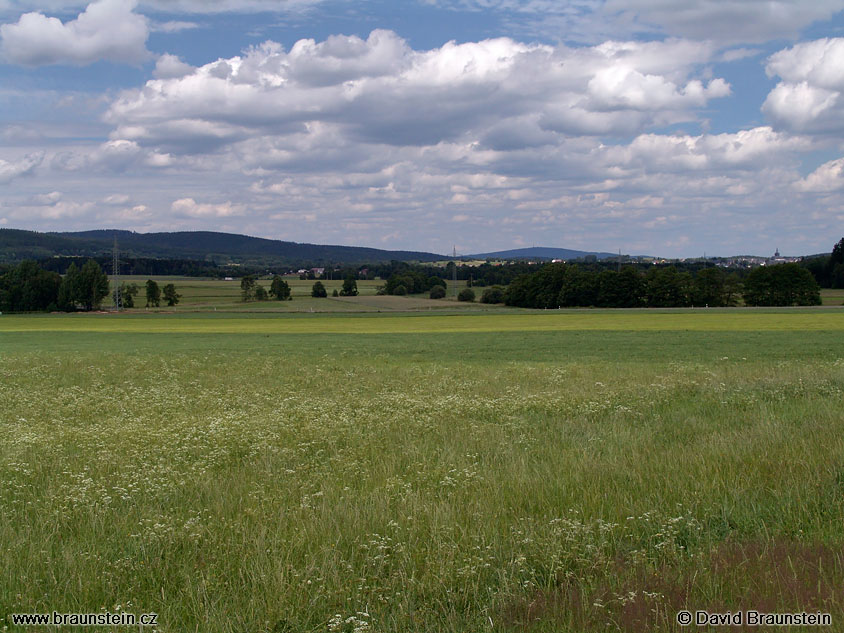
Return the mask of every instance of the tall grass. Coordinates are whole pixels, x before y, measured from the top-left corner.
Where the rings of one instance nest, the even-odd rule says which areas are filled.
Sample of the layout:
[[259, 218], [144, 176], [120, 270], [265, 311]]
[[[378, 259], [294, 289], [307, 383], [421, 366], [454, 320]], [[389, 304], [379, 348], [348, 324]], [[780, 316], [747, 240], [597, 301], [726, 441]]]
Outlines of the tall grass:
[[[622, 341], [594, 331], [572, 348], [549, 332], [518, 339], [522, 354], [506, 355], [517, 333], [477, 334], [465, 354], [456, 343], [427, 358], [413, 352], [413, 335], [394, 336], [367, 354], [366, 339], [308, 335], [292, 346], [266, 346], [264, 337], [231, 338], [221, 350], [212, 337], [134, 352], [113, 351], [116, 338], [78, 338], [79, 345], [18, 347], [0, 357], [0, 619], [16, 612], [156, 611], [163, 631], [670, 631], [677, 609], [822, 609], [842, 623], [844, 491], [844, 359], [780, 354], [774, 348], [742, 356], [694, 353], [665, 359], [641, 346], [631, 357], [620, 344], [596, 357], [588, 349]], [[706, 333], [712, 349], [725, 344], [722, 333]], [[628, 333], [623, 340], [634, 346], [641, 334]]]

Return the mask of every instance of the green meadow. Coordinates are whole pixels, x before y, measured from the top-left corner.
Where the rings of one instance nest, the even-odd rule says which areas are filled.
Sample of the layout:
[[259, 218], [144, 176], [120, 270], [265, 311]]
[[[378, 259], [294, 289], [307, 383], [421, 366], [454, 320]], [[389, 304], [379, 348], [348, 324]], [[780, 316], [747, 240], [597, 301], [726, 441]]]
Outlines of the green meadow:
[[28, 630], [11, 624], [11, 613], [156, 612], [159, 631], [260, 632], [524, 631], [552, 632], [708, 630], [675, 624], [678, 610], [830, 613], [835, 631], [844, 628], [844, 318], [837, 308], [765, 310], [474, 311], [451, 304], [436, 311], [343, 314], [202, 312], [102, 314], [0, 316], [0, 630]]
[[[291, 289], [291, 301], [268, 300], [243, 302], [241, 298], [240, 279], [227, 280], [165, 276], [152, 278], [161, 286], [172, 282], [181, 296], [179, 304], [174, 307], [166, 306], [164, 301], [158, 308], [145, 308], [145, 283], [148, 277], [138, 276], [129, 276], [122, 278], [124, 282], [137, 284], [139, 292], [135, 299], [135, 312], [153, 313], [212, 312], [216, 311], [254, 313], [290, 313], [303, 312], [310, 313], [339, 312], [343, 313], [428, 311], [435, 310], [466, 310], [487, 311], [494, 308], [485, 305], [457, 302], [455, 296], [466, 285], [466, 281], [459, 281], [444, 300], [430, 300], [427, 294], [407, 296], [377, 296], [377, 289], [385, 283], [381, 280], [357, 280], [359, 296], [350, 297], [332, 297], [333, 291], [342, 289], [343, 280], [321, 280], [329, 296], [325, 298], [314, 298], [310, 295], [315, 280], [302, 280], [295, 276], [284, 276]], [[265, 278], [256, 282], [268, 290], [271, 282]], [[483, 289], [478, 287], [476, 294], [479, 299]]]

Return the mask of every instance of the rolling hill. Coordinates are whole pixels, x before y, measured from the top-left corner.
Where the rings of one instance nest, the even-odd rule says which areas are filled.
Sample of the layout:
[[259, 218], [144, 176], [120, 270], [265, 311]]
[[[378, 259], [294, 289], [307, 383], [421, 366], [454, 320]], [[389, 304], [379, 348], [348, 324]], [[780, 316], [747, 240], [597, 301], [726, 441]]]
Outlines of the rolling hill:
[[530, 259], [534, 260], [553, 259], [561, 259], [568, 260], [582, 258], [588, 256], [594, 256], [598, 259], [603, 259], [617, 257], [616, 253], [583, 251], [562, 248], [542, 247], [530, 247], [525, 248], [469, 255], [468, 257], [479, 259]]
[[80, 256], [101, 257], [110, 253], [116, 236], [122, 257], [172, 258], [211, 261], [219, 263], [295, 265], [300, 263], [321, 264], [349, 264], [382, 262], [391, 260], [428, 262], [445, 259], [442, 255], [424, 252], [383, 250], [374, 248], [334, 245], [321, 245], [266, 239], [242, 235], [206, 231], [188, 232], [139, 233], [131, 231], [109, 230], [44, 233], [12, 229], [0, 229], [0, 262], [14, 262], [26, 259], [40, 259], [57, 256]]

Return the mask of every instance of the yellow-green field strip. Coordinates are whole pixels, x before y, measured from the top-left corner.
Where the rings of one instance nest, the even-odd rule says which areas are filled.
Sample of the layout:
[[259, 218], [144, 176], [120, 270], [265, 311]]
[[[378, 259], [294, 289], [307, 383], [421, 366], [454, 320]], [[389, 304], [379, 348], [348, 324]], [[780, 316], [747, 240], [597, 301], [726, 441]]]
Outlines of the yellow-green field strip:
[[260, 334], [357, 333], [363, 334], [477, 332], [597, 330], [638, 331], [817, 331], [844, 330], [844, 313], [803, 311], [785, 312], [680, 312], [676, 313], [619, 311], [540, 314], [395, 316], [371, 317], [343, 316], [300, 318], [281, 315], [258, 318], [231, 316], [213, 318], [189, 315], [154, 315], [144, 316], [107, 314], [37, 317], [0, 315], [0, 334], [4, 332], [196, 333], [203, 334], [246, 333]]

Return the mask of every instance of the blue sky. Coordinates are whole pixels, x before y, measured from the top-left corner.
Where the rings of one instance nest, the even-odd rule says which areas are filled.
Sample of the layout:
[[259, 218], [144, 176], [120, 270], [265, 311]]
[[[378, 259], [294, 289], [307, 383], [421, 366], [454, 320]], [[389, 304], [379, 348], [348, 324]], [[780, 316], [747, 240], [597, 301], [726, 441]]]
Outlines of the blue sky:
[[403, 0], [94, 0], [0, 0], [0, 227], [46, 231], [118, 228], [140, 231], [219, 230], [296, 241], [449, 252], [453, 246], [466, 253], [536, 245], [679, 256], [824, 252], [844, 233], [844, 0], [699, 0]]

